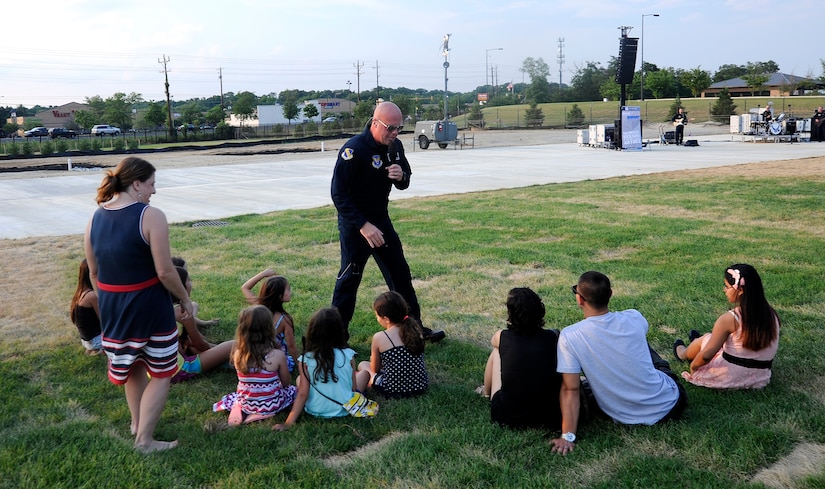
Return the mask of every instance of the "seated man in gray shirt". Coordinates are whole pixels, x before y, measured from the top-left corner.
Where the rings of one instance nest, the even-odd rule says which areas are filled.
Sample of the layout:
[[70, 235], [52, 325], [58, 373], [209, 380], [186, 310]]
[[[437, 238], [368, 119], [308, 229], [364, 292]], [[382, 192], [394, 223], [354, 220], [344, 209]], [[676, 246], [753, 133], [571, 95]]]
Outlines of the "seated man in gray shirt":
[[640, 424], [651, 425], [667, 420], [680, 418], [687, 403], [686, 393], [676, 374], [670, 371], [668, 363], [649, 347], [646, 338], [649, 322], [637, 311], [632, 309], [616, 312], [609, 311], [608, 304], [613, 292], [608, 277], [600, 272], [590, 271], [583, 274], [572, 290], [585, 319], [563, 329], [559, 337], [557, 370], [563, 377], [560, 398], [562, 417], [561, 438], [551, 440], [552, 451], [564, 454], [574, 450], [580, 405], [581, 373], [585, 375], [599, 408], [615, 422], [630, 425]]

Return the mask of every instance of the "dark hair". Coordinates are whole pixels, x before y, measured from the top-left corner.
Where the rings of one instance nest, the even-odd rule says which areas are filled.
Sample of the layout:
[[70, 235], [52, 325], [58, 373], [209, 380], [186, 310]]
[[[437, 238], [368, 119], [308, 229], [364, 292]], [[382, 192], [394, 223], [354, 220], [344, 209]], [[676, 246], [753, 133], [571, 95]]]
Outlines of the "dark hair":
[[596, 271], [588, 271], [581, 275], [577, 285], [577, 289], [580, 296], [593, 307], [597, 309], [601, 309], [607, 307], [612, 294], [611, 284], [609, 278], [605, 275]]
[[236, 342], [231, 357], [236, 370], [243, 373], [249, 373], [251, 368], [262, 368], [266, 361], [266, 356], [271, 351], [278, 348], [273, 322], [273, 315], [266, 307], [258, 305], [245, 308], [240, 312], [235, 337]]
[[[758, 351], [770, 345], [776, 338], [777, 333], [776, 322], [780, 321], [779, 316], [766, 299], [761, 278], [755, 268], [747, 264], [733, 264], [727, 268], [724, 274], [725, 280], [728, 284], [736, 288], [741, 287], [742, 293], [738, 300], [741, 312], [742, 328], [742, 339], [744, 347], [753, 351]], [[737, 284], [729, 271], [739, 270], [739, 281]]]
[[267, 307], [272, 314], [279, 312], [286, 315], [283, 305], [283, 295], [285, 294], [288, 283], [287, 279], [283, 276], [278, 275], [270, 277], [262, 284], [259, 290], [257, 301], [258, 303]]
[[145, 182], [155, 174], [155, 167], [145, 160], [135, 157], [130, 156], [123, 159], [114, 170], [107, 170], [105, 175], [100, 185], [97, 190], [96, 202], [99, 204], [110, 201], [116, 194], [124, 191], [135, 181]]
[[303, 339], [304, 354], [311, 353], [316, 362], [317, 366], [313, 376], [315, 381], [326, 382], [330, 377], [333, 382], [337, 382], [338, 378], [334, 371], [335, 365], [335, 349], [347, 348], [347, 335], [343, 320], [337, 308], [333, 307], [325, 307], [315, 312], [311, 317], [307, 326], [306, 335]]
[[387, 317], [392, 323], [400, 326], [400, 336], [405, 346], [410, 353], [414, 355], [418, 355], [424, 352], [425, 344], [423, 336], [423, 329], [417, 320], [408, 315], [408, 305], [404, 298], [397, 292], [393, 291], [389, 291], [381, 294], [374, 300], [373, 309], [379, 316]]
[[[186, 269], [180, 266], [176, 266], [175, 268], [184, 287], [186, 286], [186, 282], [189, 278], [189, 274]], [[177, 304], [180, 303], [181, 298], [177, 297], [172, 293], [170, 292], [173, 299], [173, 303]]]
[[508, 329], [518, 332], [528, 332], [541, 329], [544, 324], [545, 306], [541, 299], [534, 291], [529, 288], [514, 288], [509, 291], [506, 304], [508, 314], [507, 321]]
[[93, 290], [93, 287], [91, 282], [89, 269], [87, 260], [84, 258], [80, 263], [79, 267], [77, 287], [70, 305], [70, 318], [72, 323], [76, 324], [77, 316], [77, 308], [80, 301], [84, 294], [88, 291]]

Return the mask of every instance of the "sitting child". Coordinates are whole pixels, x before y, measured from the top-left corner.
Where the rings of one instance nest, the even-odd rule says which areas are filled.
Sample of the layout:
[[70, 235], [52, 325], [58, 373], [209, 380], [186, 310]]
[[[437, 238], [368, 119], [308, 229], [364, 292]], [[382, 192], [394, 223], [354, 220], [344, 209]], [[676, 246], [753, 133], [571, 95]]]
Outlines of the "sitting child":
[[[284, 303], [291, 301], [291, 286], [285, 277], [277, 274], [273, 269], [267, 268], [254, 276], [242, 285], [241, 289], [244, 296], [250, 304], [258, 304], [266, 306], [272, 314], [278, 342], [281, 349], [287, 356], [290, 371], [294, 371], [295, 365], [294, 360], [297, 356], [293, 319], [289, 313], [285, 311]], [[260, 288], [257, 295], [252, 291], [254, 286], [266, 277], [266, 279]]]
[[78, 284], [70, 305], [70, 319], [77, 328], [81, 341], [87, 355], [96, 355], [102, 353], [102, 335], [99, 317], [98, 302], [97, 295], [91, 283], [88, 264], [84, 257], [79, 266]]
[[229, 410], [228, 424], [235, 425], [262, 420], [273, 416], [293, 404], [296, 394], [296, 387], [291, 384], [291, 377], [287, 365], [286, 356], [278, 347], [272, 322], [272, 315], [265, 306], [251, 306], [240, 312], [235, 338], [236, 346], [232, 353], [231, 358], [237, 372], [238, 380], [236, 392], [225, 395], [221, 400], [213, 405], [213, 411]]
[[399, 293], [392, 291], [383, 293], [376, 298], [372, 305], [377, 321], [385, 329], [372, 337], [370, 362], [360, 362], [356, 376], [357, 389], [363, 393], [369, 385], [379, 393], [388, 397], [408, 397], [426, 392], [428, 385], [428, 377], [424, 360], [424, 349], [425, 345], [422, 328], [415, 319], [408, 316], [408, 305]]
[[[196, 326], [193, 315], [185, 316], [180, 306], [180, 299], [172, 295], [175, 317], [178, 324], [178, 351], [177, 372], [172, 378], [172, 383], [177, 383], [189, 380], [202, 373], [213, 369], [228, 362], [230, 354], [235, 344], [234, 339], [218, 344], [212, 344], [207, 341]], [[187, 271], [181, 267], [175, 267], [187, 293], [191, 292], [192, 284]]]
[[323, 418], [343, 417], [349, 415], [342, 405], [352, 398], [355, 381], [355, 352], [347, 346], [346, 329], [337, 308], [327, 307], [316, 311], [310, 319], [306, 332], [305, 353], [298, 358], [297, 395], [291, 411], [284, 424], [275, 424], [274, 429], [284, 431], [295, 425], [302, 412], [306, 410], [310, 415]]

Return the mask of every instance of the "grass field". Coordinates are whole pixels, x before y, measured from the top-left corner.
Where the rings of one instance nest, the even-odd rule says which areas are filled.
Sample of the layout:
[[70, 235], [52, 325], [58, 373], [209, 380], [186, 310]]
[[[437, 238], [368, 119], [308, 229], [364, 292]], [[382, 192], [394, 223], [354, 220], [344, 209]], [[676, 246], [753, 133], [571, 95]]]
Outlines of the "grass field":
[[[789, 486], [811, 489], [825, 487], [825, 378], [820, 374], [825, 368], [825, 289], [823, 285], [825, 230], [822, 211], [825, 177], [810, 160], [789, 162], [788, 176], [747, 172], [693, 171], [395, 201], [390, 208], [413, 270], [426, 325], [447, 330], [447, 340], [427, 347], [426, 358], [432, 384], [428, 395], [408, 400], [380, 400], [382, 412], [374, 419], [319, 420], [305, 415], [289, 433], [272, 432], [273, 420], [237, 429], [226, 428], [226, 414], [210, 412], [211, 404], [235, 388], [236, 374], [225, 369], [173, 387], [156, 434], [159, 439], [180, 439], [181, 446], [169, 452], [143, 456], [133, 450], [124, 391], [106, 381], [105, 358], [85, 356], [66, 314], [82, 252], [81, 236], [2, 241], [3, 296], [26, 298], [3, 304], [0, 314], [0, 488], [378, 487], [755, 488], [774, 477]], [[555, 433], [505, 430], [490, 423], [488, 402], [472, 391], [480, 383], [492, 333], [504, 325], [506, 292], [514, 286], [530, 286], [547, 304], [547, 326], [561, 328], [582, 318], [569, 289], [583, 271], [594, 269], [606, 273], [614, 283], [613, 309], [637, 308], [650, 320], [649, 342], [680, 371], [687, 368], [670, 354], [672, 340], [693, 328], [706, 331], [726, 308], [721, 275], [729, 263], [748, 262], [760, 271], [768, 298], [784, 320], [772, 383], [760, 391], [717, 392], [688, 385], [689, 405], [683, 421], [652, 427], [625, 427], [602, 421], [580, 427], [578, 449], [567, 457], [551, 454], [546, 440]], [[206, 335], [213, 341], [230, 339], [243, 302], [239, 287], [249, 277], [270, 265], [289, 278], [294, 296], [287, 309], [294, 315], [299, 338], [312, 311], [329, 303], [339, 258], [334, 208], [233, 217], [225, 227], [172, 226], [172, 251], [188, 259], [202, 318], [222, 318]], [[369, 339], [378, 327], [368, 305], [385, 286], [373, 264], [366, 271], [352, 328], [351, 346], [366, 360]], [[810, 467], [797, 477], [792, 470], [806, 464]]]
[[[819, 96], [789, 97], [737, 97], [732, 99], [736, 106], [735, 110], [737, 114], [747, 113], [750, 109], [767, 107], [768, 102], [773, 102], [775, 115], [785, 113], [786, 117], [805, 118], [811, 117], [817, 107], [825, 105], [825, 97]], [[516, 105], [512, 106], [486, 107], [483, 111], [486, 128], [526, 127], [525, 112], [529, 105]], [[647, 123], [654, 124], [670, 121], [674, 99], [647, 99], [643, 101], [630, 99], [625, 101], [627, 106], [640, 106], [642, 119]], [[619, 106], [617, 101], [577, 102], [585, 117], [584, 125], [610, 123], [619, 117]], [[692, 122], [701, 122], [714, 121], [727, 126], [729, 122], [729, 117], [716, 117], [711, 114], [711, 109], [717, 98], [682, 98], [681, 103]], [[564, 116], [572, 110], [573, 103], [551, 103], [538, 105], [545, 117], [543, 127], [563, 127], [567, 122]], [[466, 114], [452, 119], [461, 127], [466, 127]]]

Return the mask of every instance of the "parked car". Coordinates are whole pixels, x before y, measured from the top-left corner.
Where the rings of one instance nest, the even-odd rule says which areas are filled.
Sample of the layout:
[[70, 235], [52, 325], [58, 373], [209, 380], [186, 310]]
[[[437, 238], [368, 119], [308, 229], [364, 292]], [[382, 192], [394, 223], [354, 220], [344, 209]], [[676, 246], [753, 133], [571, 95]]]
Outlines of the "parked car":
[[92, 135], [100, 136], [105, 135], [117, 135], [122, 131], [118, 128], [110, 125], [96, 125], [92, 127], [91, 132]]
[[53, 139], [62, 138], [74, 139], [77, 135], [75, 131], [63, 128], [52, 128], [48, 130], [49, 136]]
[[49, 132], [47, 128], [43, 127], [36, 127], [31, 129], [24, 132], [24, 137], [37, 137], [48, 136]]
[[332, 123], [337, 122], [337, 118], [332, 116], [325, 118], [321, 121], [324, 123]]
[[178, 132], [179, 131], [194, 131], [195, 129], [195, 125], [191, 123], [187, 123], [189, 124], [183, 124], [177, 127]]
[[202, 130], [208, 130], [213, 129], [213, 126], [207, 123], [203, 123], [205, 124], [202, 124], [198, 127]]

